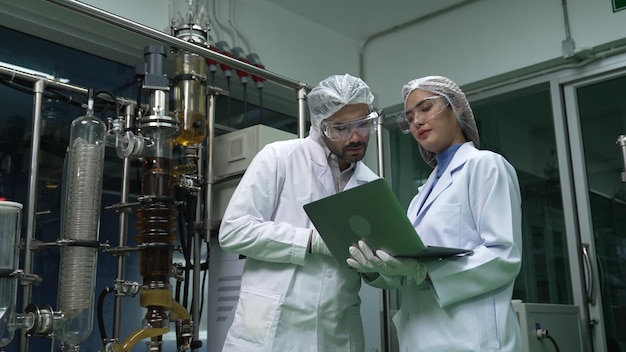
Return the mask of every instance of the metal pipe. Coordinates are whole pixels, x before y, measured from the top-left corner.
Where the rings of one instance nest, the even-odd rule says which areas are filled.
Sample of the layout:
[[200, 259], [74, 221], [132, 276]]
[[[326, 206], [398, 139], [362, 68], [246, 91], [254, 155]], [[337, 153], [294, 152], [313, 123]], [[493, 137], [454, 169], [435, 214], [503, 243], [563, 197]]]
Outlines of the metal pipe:
[[307, 95], [306, 89], [303, 87], [298, 89], [297, 93], [298, 105], [298, 113], [299, 117], [298, 122], [298, 134], [299, 138], [305, 138], [307, 133], [306, 128], [306, 103], [305, 105], [306, 97], [306, 93]]
[[[40, 79], [35, 82], [33, 90], [34, 99], [33, 108], [33, 127], [32, 132], [30, 170], [28, 199], [27, 208], [27, 234], [25, 242], [24, 272], [28, 273], [32, 273], [33, 265], [33, 257], [31, 247], [31, 243], [34, 239], [36, 224], [36, 206], [38, 175], [38, 161], [41, 137], [43, 93], [48, 80]], [[22, 289], [22, 311], [24, 311], [30, 302], [32, 294], [32, 287], [29, 285], [24, 285]], [[28, 340], [22, 335], [19, 346], [21, 352], [26, 352], [28, 348]]]
[[[381, 295], [382, 293], [382, 342], [383, 346], [382, 347], [384, 352], [389, 352], [393, 351], [392, 340], [392, 333], [391, 328], [392, 324], [390, 291], [386, 290], [382, 290]], [[377, 159], [378, 175], [383, 179], [385, 175], [384, 168], [384, 156], [383, 139], [384, 123], [383, 125], [384, 115], [382, 111], [379, 114], [377, 133]]]
[[58, 81], [44, 78], [44, 77], [32, 74], [17, 70], [13, 68], [8, 67], [2, 63], [0, 63], [0, 74], [10, 78], [11, 82], [17, 78], [25, 81], [32, 82], [36, 82], [45, 79], [46, 81], [45, 86], [49, 87], [62, 89], [68, 91], [81, 94], [87, 96], [87, 89]]
[[216, 97], [217, 91], [211, 88], [208, 92], [208, 96], [207, 103], [209, 106], [207, 110], [208, 117], [207, 126], [207, 160], [205, 174], [206, 189], [205, 192], [205, 226], [206, 232], [204, 242], [211, 243], [211, 237], [210, 233], [213, 226], [212, 205], [213, 185], [215, 181], [213, 169], [214, 159], [213, 147], [214, 143], [215, 131], [214, 127], [215, 121], [215, 108], [217, 95]]
[[[87, 96], [88, 90], [87, 88], [82, 87], [66, 83], [34, 74], [29, 73], [13, 68], [16, 66], [10, 67], [1, 62], [0, 63], [0, 75], [6, 76], [12, 82], [17, 79], [17, 80], [29, 82], [36, 82], [40, 80], [46, 80], [45, 88], [56, 88], [65, 91], [82, 95]], [[118, 97], [117, 100], [121, 105], [136, 104], [134, 100]], [[106, 99], [109, 97], [103, 94], [100, 98]]]
[[277, 74], [244, 62], [210, 50], [206, 48], [186, 41], [149, 27], [129, 20], [76, 0], [47, 0], [47, 1], [88, 16], [114, 25], [119, 27], [144, 36], [170, 45], [176, 48], [181, 49], [227, 64], [232, 67], [269, 80], [290, 88], [299, 89], [307, 86], [305, 83], [293, 80]]
[[[204, 182], [205, 182], [205, 205], [204, 228], [205, 231], [204, 240], [209, 246], [209, 251], [207, 251], [207, 263], [210, 255], [211, 231], [213, 224], [212, 208], [213, 184], [215, 183], [213, 170], [214, 156], [213, 150], [215, 133], [215, 112], [217, 90], [212, 88], [207, 91], [208, 97], [207, 102], [208, 106], [207, 113], [207, 151], [206, 149], [207, 157]], [[194, 321], [197, 327], [196, 331], [199, 330], [200, 322], [198, 321]], [[210, 314], [207, 314], [207, 324], [210, 318]]]
[[622, 183], [626, 183], [626, 135], [619, 135], [617, 140], [616, 143], [620, 148], [622, 157], [623, 166], [621, 174], [621, 181]]
[[[200, 304], [199, 298], [202, 293], [200, 285], [201, 257], [202, 231], [203, 206], [202, 201], [202, 192], [197, 192], [196, 195], [197, 199], [196, 204], [195, 219], [193, 235], [194, 244], [193, 245], [194, 250], [193, 257], [193, 274], [192, 279], [193, 285], [192, 306], [191, 319], [195, 326], [193, 330], [193, 337], [192, 341], [199, 341], [199, 334]], [[197, 151], [197, 174], [201, 180], [204, 171], [203, 164], [205, 159], [202, 154], [202, 148], [200, 145]]]
[[563, 58], [567, 59], [573, 57], [575, 54], [575, 42], [571, 37], [569, 19], [566, 0], [562, 0], [562, 8], [564, 19], [565, 34], [565, 38], [562, 42], [562, 46]]
[[567, 7], [567, 2], [566, 0], [562, 0], [562, 9], [564, 17], [565, 37], [567, 39], [571, 39], [571, 36], [569, 19]]
[[[131, 161], [129, 157], [123, 158], [122, 180], [121, 187], [120, 204], [127, 204], [129, 200], [130, 186]], [[121, 336], [121, 320], [123, 309], [123, 295], [116, 294], [114, 304], [113, 329], [112, 339], [119, 339]], [[121, 208], [119, 218], [119, 234], [118, 247], [124, 247], [127, 245], [129, 214], [127, 208]], [[121, 282], [125, 281], [126, 258], [126, 254], [120, 254], [118, 258], [116, 278]], [[130, 130], [133, 126], [134, 112], [135, 106], [132, 104], [127, 105], [124, 118], [125, 130]]]
[[384, 118], [384, 114], [382, 110], [379, 113], [377, 133], [377, 149], [378, 175], [384, 179], [384, 166], [383, 159], [384, 161], [383, 144], [383, 134], [384, 126], [383, 122]]

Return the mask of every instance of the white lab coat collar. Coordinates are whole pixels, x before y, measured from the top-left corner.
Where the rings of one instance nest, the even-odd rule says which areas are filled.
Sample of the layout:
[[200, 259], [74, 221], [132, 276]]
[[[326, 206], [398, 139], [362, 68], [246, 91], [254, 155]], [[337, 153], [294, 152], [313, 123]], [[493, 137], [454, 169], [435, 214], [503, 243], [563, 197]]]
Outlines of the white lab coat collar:
[[432, 171], [427, 181], [423, 186], [419, 188], [419, 193], [424, 192], [424, 196], [420, 198], [420, 201], [416, 204], [417, 206], [414, 210], [417, 214], [421, 214], [424, 210], [428, 208], [433, 201], [437, 198], [437, 196], [452, 184], [452, 174], [457, 170], [463, 166], [471, 154], [477, 150], [472, 142], [470, 141], [463, 144], [456, 152], [446, 169], [438, 180], [436, 176], [438, 166]]

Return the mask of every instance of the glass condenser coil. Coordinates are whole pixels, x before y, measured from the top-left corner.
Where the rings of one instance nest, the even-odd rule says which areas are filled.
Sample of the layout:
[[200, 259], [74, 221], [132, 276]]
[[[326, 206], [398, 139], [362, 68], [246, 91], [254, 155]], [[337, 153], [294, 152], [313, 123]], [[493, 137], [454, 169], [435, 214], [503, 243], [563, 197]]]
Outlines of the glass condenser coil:
[[69, 158], [65, 189], [66, 203], [63, 230], [63, 239], [69, 244], [61, 248], [58, 307], [63, 314], [57, 334], [62, 341], [71, 346], [76, 346], [90, 335], [93, 325], [93, 304], [98, 243], [99, 219], [102, 188], [103, 164], [104, 163], [106, 126], [101, 120], [93, 116], [93, 100], [89, 99], [90, 105], [85, 116], [81, 116], [72, 122], [69, 150]]

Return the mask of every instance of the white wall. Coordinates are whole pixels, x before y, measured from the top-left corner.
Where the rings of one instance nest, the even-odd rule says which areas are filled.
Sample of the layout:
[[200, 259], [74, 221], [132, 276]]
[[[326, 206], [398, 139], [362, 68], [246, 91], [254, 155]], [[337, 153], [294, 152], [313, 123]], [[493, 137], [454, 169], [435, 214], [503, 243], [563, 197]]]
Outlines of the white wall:
[[[564, 18], [560, 0], [482, 0], [422, 23], [373, 41], [367, 48], [365, 58], [365, 77], [378, 93], [379, 101], [384, 107], [401, 102], [400, 89], [409, 79], [431, 74], [445, 75], [462, 85], [478, 81], [550, 60], [562, 57], [562, 42], [565, 38]], [[626, 37], [626, 11], [613, 13], [611, 0], [567, 0], [571, 35], [578, 51]]]
[[237, 0], [237, 23], [245, 35], [249, 37], [268, 70], [314, 86], [321, 80], [332, 74], [339, 74], [348, 73], [358, 75], [358, 61], [359, 43], [344, 36], [333, 32], [325, 28], [321, 28], [306, 18], [292, 15], [281, 8], [263, 0]]
[[163, 31], [169, 32], [169, 26], [170, 22], [169, 13], [169, 0], [109, 0], [81, 0], [82, 2], [133, 21], [137, 22], [149, 27]]

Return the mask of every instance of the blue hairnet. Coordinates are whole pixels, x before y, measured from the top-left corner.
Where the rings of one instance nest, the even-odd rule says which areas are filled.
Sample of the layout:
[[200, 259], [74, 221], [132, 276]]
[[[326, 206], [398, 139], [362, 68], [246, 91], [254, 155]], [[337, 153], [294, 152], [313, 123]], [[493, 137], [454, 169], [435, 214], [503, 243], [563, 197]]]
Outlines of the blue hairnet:
[[361, 79], [347, 74], [343, 75], [333, 75], [323, 80], [308, 93], [307, 98], [311, 122], [313, 128], [318, 131], [321, 122], [332, 115], [346, 105], [359, 104], [361, 103], [366, 104], [371, 111], [374, 97], [370, 90], [369, 86]]
[[[406, 105], [407, 99], [411, 92], [417, 89], [427, 91], [440, 96], [445, 97], [452, 107], [454, 114], [460, 125], [463, 133], [466, 139], [473, 142], [477, 149], [480, 145], [479, 136], [473, 112], [465, 95], [457, 84], [445, 77], [439, 76], [428, 76], [412, 80], [403, 86], [402, 93], [405, 112], [407, 108]], [[426, 163], [433, 167], [437, 165], [434, 153], [425, 150], [419, 145], [420, 154]]]

